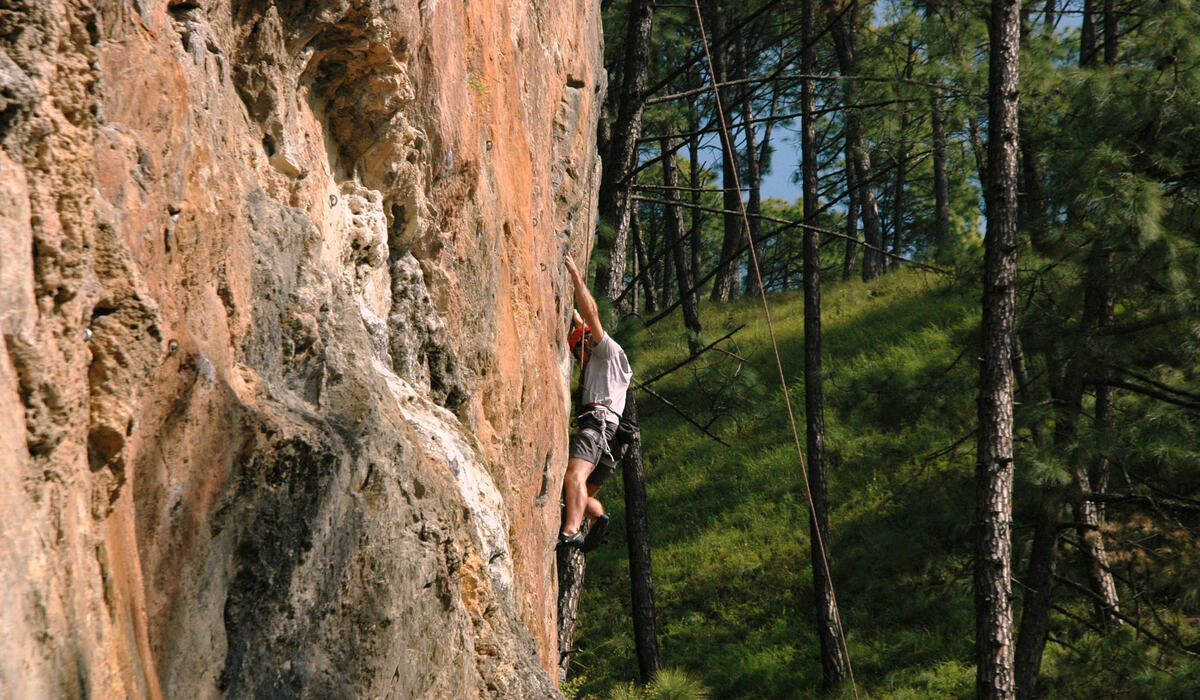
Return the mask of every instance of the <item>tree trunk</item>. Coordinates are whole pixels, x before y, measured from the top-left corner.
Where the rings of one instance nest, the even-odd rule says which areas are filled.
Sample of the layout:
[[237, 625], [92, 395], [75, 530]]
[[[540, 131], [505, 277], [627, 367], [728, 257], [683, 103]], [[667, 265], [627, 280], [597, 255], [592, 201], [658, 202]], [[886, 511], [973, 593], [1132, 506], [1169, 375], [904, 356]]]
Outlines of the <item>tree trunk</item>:
[[[640, 677], [643, 683], [649, 683], [660, 668], [651, 562], [651, 549], [640, 433], [634, 436], [622, 462], [622, 471], [625, 493], [627, 539], [634, 633]], [[637, 407], [635, 391], [631, 386], [626, 395], [626, 413], [636, 424], [637, 418]]]
[[[819, 238], [815, 230], [807, 228], [803, 232], [804, 250], [804, 280], [805, 389], [808, 468], [808, 485], [813, 503], [810, 516], [811, 550], [810, 556], [813, 575], [815, 609], [824, 685], [828, 689], [843, 682], [847, 674], [847, 664], [840, 641], [842, 634], [829, 566], [830, 559], [823, 401], [822, 347]], [[803, 205], [805, 223], [815, 226], [819, 203], [814, 80], [806, 77], [801, 84], [802, 129], [801, 134]], [[804, 0], [802, 13], [804, 50], [802, 58], [802, 73], [809, 76], [816, 72], [814, 17], [814, 0]]]
[[585, 557], [576, 547], [559, 548], [556, 552], [558, 580], [558, 643], [560, 652], [559, 665], [559, 682], [567, 681], [571, 652], [572, 654], [585, 571]]
[[845, 171], [847, 186], [847, 203], [845, 251], [843, 261], [842, 280], [847, 281], [853, 277], [859, 248], [858, 235], [859, 204], [857, 182], [853, 160], [852, 147], [848, 138], [845, 147], [846, 166]]
[[1012, 360], [1015, 329], [1015, 295], [1017, 244], [1017, 206], [1019, 22], [1020, 0], [993, 0], [989, 29], [989, 167], [981, 334], [982, 338], [975, 513], [977, 533], [974, 592], [976, 615], [977, 698], [995, 700], [1014, 697], [1011, 585], [1011, 529], [1013, 462], [1013, 375]]
[[671, 305], [675, 298], [673, 293], [676, 287], [676, 274], [672, 249], [671, 231], [665, 228], [662, 232], [662, 248], [659, 254], [661, 272], [659, 293], [660, 307], [665, 308]]
[[[736, 299], [738, 289], [737, 285], [741, 256], [737, 254], [743, 238], [743, 221], [737, 214], [741, 206], [740, 193], [737, 189], [737, 164], [735, 158], [735, 145], [728, 129], [718, 129], [722, 150], [722, 172], [724, 227], [719, 268], [714, 278], [710, 298], [717, 303]], [[727, 49], [722, 45], [714, 48], [712, 52], [713, 68], [718, 85], [728, 81]], [[710, 4], [712, 38], [720, 37], [725, 32], [724, 15], [722, 4], [719, 0]], [[727, 114], [730, 106], [728, 87], [718, 87], [719, 107], [726, 112], [726, 124], [730, 123]]]
[[684, 225], [682, 209], [679, 205], [680, 195], [678, 188], [679, 182], [674, 153], [674, 139], [663, 139], [662, 144], [663, 152], [672, 154], [662, 160], [664, 185], [669, 188], [666, 192], [666, 199], [672, 203], [665, 206], [666, 238], [670, 240], [670, 254], [673, 260], [679, 297], [681, 299], [685, 326], [689, 332], [688, 343], [691, 352], [695, 354], [701, 347], [700, 337], [701, 327], [698, 312], [698, 301], [693, 286], [685, 249], [687, 237]]
[[[692, 205], [689, 231], [690, 273], [693, 280], [698, 280], [701, 274], [700, 269], [700, 257], [702, 245], [701, 235], [704, 212], [698, 208], [701, 201], [700, 185], [699, 138], [694, 136], [689, 141], [689, 184], [692, 189], [691, 196]], [[692, 133], [698, 129], [696, 115], [693, 109], [691, 119]], [[698, 289], [693, 292], [699, 296]]]
[[1047, 491], [1038, 507], [1032, 550], [1024, 583], [1025, 589], [1020, 628], [1015, 651], [1015, 684], [1017, 700], [1030, 700], [1034, 697], [1045, 645], [1048, 638], [1053, 601], [1054, 580], [1058, 554], [1060, 497]]
[[[645, 312], [650, 313], [656, 312], [657, 307], [653, 284], [650, 272], [650, 262], [643, 241], [638, 207], [634, 206], [631, 211], [631, 233], [634, 241], [636, 266], [635, 275], [642, 287], [645, 300]], [[633, 305], [635, 310], [637, 309], [636, 299]]]
[[[861, 111], [851, 108], [845, 111], [846, 136], [851, 152], [851, 160], [854, 166], [865, 239], [868, 246], [863, 253], [862, 275], [864, 281], [873, 280], [881, 274], [884, 261], [880, 252], [884, 247], [877, 200], [871, 180], [871, 158], [862, 128]], [[853, 79], [858, 73], [855, 39], [857, 6], [836, 20], [831, 28], [841, 73], [844, 77], [851, 78], [844, 83], [847, 105], [857, 104], [858, 89], [857, 82]]]
[[1105, 64], [1111, 66], [1116, 64], [1118, 57], [1118, 19], [1115, 8], [1115, 0], [1105, 0], [1104, 7], [1104, 56]]
[[949, 183], [947, 167], [947, 141], [941, 92], [936, 88], [931, 95], [931, 112], [933, 148], [934, 187], [935, 209], [934, 235], [935, 261], [945, 262], [949, 259], [950, 231]]
[[1080, 67], [1094, 67], [1097, 62], [1097, 35], [1095, 21], [1095, 10], [1093, 0], [1085, 0], [1084, 5], [1080, 41]]
[[[1058, 489], [1044, 486], [1038, 505], [1032, 549], [1024, 581], [1024, 594], [1021, 619], [1014, 657], [1014, 681], [1018, 700], [1033, 700], [1045, 645], [1048, 638], [1053, 602], [1054, 584], [1058, 555], [1059, 527], [1062, 496]], [[1019, 337], [1014, 336], [1013, 357], [1014, 373], [1021, 403], [1026, 406], [1033, 406], [1035, 401]], [[1033, 421], [1029, 427], [1033, 443], [1039, 450], [1045, 447], [1045, 435], [1039, 422]]]
[[597, 295], [614, 300], [620, 295], [624, 282], [631, 202], [632, 172], [636, 162], [638, 140], [641, 134], [643, 110], [648, 69], [649, 46], [653, 9], [653, 0], [631, 0], [629, 11], [617, 120], [620, 128], [611, 130], [607, 156], [604, 160], [599, 195], [598, 214], [609, 226], [600, 228], [596, 252], [600, 255], [602, 264], [597, 267], [595, 290]]
[[[753, 120], [752, 90], [746, 89], [741, 104], [741, 110], [744, 127], [746, 171], [744, 185], [748, 191], [747, 211], [751, 245], [755, 248], [747, 257], [748, 261], [758, 255], [758, 242], [761, 237], [762, 220], [756, 217], [761, 213], [761, 170], [758, 149], [757, 137]], [[740, 79], [749, 79], [749, 61], [745, 47], [744, 35], [740, 33], [736, 43], [738, 69], [737, 74]], [[747, 274], [744, 279], [744, 294], [756, 294], [754, 274]]]
[[974, 116], [968, 116], [968, 123], [969, 133], [981, 185], [985, 193], [990, 190], [989, 179], [988, 153], [980, 132], [978, 118]]
[[[902, 254], [905, 210], [905, 193], [908, 158], [907, 146], [902, 143], [896, 159], [896, 168], [893, 201], [893, 229], [890, 250], [894, 255], [898, 256]], [[907, 110], [903, 110], [901, 117], [900, 128], [902, 133], [908, 128], [909, 116]], [[900, 262], [899, 257], [892, 257], [888, 265], [890, 269], [899, 269]]]
[[[1076, 459], [1074, 463], [1074, 477], [1073, 512], [1090, 587], [1095, 596], [1094, 601], [1098, 618], [1106, 628], [1113, 629], [1120, 627], [1118, 594], [1114, 578], [1110, 570], [1105, 542], [1101, 529], [1101, 517], [1098, 503], [1084, 496], [1095, 491], [1088, 470], [1088, 465]], [[1080, 347], [1071, 374], [1072, 401], [1079, 402], [1069, 406], [1069, 411], [1074, 417], [1071, 427], [1078, 428], [1078, 417], [1081, 411], [1084, 378], [1098, 365], [1095, 341], [1101, 329], [1111, 317], [1114, 304], [1111, 280], [1112, 252], [1102, 249], [1098, 240], [1090, 256], [1087, 287], [1085, 291], [1084, 314], [1081, 323]], [[1098, 399], [1098, 411], [1103, 408], [1105, 420], [1111, 420], [1111, 395], [1104, 401]]]
[[[905, 192], [909, 158], [907, 132], [910, 122], [909, 106], [905, 105], [901, 110], [897, 155], [895, 159], [896, 169], [893, 202], [893, 233], [890, 251], [894, 255], [887, 264], [888, 269], [899, 269], [903, 245], [904, 221], [906, 214], [906, 205]], [[911, 80], [913, 71], [915, 48], [911, 39], [907, 48], [906, 63], [903, 76], [907, 80]]]

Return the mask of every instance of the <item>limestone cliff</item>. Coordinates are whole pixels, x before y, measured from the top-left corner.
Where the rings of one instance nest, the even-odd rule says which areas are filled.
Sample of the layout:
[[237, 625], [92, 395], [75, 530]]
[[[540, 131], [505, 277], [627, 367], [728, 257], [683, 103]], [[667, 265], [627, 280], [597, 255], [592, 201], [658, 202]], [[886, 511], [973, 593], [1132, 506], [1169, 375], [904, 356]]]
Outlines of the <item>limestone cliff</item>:
[[553, 538], [558, 524], [567, 417], [565, 329], [571, 301], [560, 258], [590, 234], [598, 172], [593, 134], [604, 86], [598, 1], [545, 0], [2, 0], [0, 9], [0, 449], [0, 697], [536, 697], [557, 697]]

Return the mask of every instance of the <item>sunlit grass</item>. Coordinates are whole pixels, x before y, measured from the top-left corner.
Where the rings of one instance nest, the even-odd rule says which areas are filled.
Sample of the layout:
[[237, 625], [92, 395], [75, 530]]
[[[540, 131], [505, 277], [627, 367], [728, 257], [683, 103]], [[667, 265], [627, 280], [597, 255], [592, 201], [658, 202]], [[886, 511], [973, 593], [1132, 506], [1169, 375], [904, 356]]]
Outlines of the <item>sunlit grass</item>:
[[[965, 450], [945, 450], [970, 429], [974, 364], [957, 357], [976, 324], [977, 295], [920, 273], [904, 272], [873, 282], [835, 285], [826, 292], [823, 319], [827, 442], [833, 536], [829, 548], [853, 662], [865, 685], [904, 698], [900, 682], [916, 696], [958, 687], [959, 669], [969, 663], [969, 572], [960, 554], [968, 526], [969, 484]], [[664, 663], [697, 674], [717, 697], [806, 697], [818, 694], [820, 668], [813, 625], [807, 495], [761, 302], [752, 298], [706, 310], [705, 342], [746, 324], [722, 349], [656, 383], [653, 388], [732, 446], [721, 446], [644, 392], [640, 397], [661, 647]], [[600, 694], [636, 678], [629, 615], [620, 484], [603, 493], [616, 523], [612, 545], [590, 556], [575, 670], [588, 675], [585, 692]], [[803, 298], [795, 292], [769, 298], [774, 329], [802, 446], [804, 442]], [[634, 353], [639, 377], [648, 377], [686, 357], [686, 339], [677, 321], [666, 321], [642, 336]], [[949, 603], [963, 608], [959, 614], [944, 609]]]
[[[824, 291], [824, 395], [831, 532], [829, 554], [850, 656], [862, 698], [965, 698], [973, 695], [972, 527], [979, 298], [977, 290], [916, 271], [900, 271], [875, 281], [834, 284]], [[729, 343], [655, 383], [653, 388], [729, 445], [719, 444], [645, 392], [639, 395], [653, 547], [654, 578], [662, 663], [693, 675], [717, 698], [853, 697], [848, 687], [823, 696], [813, 609], [808, 498], [760, 300], [744, 299], [730, 305], [704, 307], [705, 343], [745, 324]], [[600, 495], [615, 518], [610, 544], [590, 555], [572, 672], [586, 676], [580, 692], [600, 699], [636, 680], [637, 669], [630, 617], [622, 486], [618, 477]], [[1068, 632], [1076, 648], [1047, 646], [1042, 685], [1048, 697], [1092, 697], [1117, 683], [1134, 697], [1186, 697], [1200, 671], [1127, 634], [1105, 639], [1077, 625]], [[1200, 598], [1190, 573], [1199, 570], [1194, 537], [1188, 531], [1142, 530], [1129, 521], [1126, 540], [1152, 541], [1162, 552], [1156, 590], [1194, 611]], [[801, 444], [805, 444], [802, 296], [790, 293], [770, 297], [772, 319]], [[1148, 464], [1183, 465], [1184, 439], [1164, 448], [1151, 435], [1190, 435], [1186, 417], [1121, 401], [1119, 409], [1146, 413], [1129, 434], [1116, 437], [1122, 450]], [[638, 377], [649, 377], [687, 356], [686, 337], [678, 321], [671, 319], [640, 335], [632, 350]], [[1164, 617], [1192, 645], [1200, 644], [1200, 616]], [[1051, 466], [1024, 459], [1018, 477], [1026, 485]], [[1027, 557], [1029, 532], [1018, 522], [1014, 537], [1018, 563]], [[1134, 567], [1127, 554], [1114, 547], [1114, 562]], [[1063, 559], [1064, 573], [1082, 580], [1072, 560]], [[1090, 606], [1063, 601], [1085, 620]], [[1029, 495], [1019, 490], [1017, 509]]]

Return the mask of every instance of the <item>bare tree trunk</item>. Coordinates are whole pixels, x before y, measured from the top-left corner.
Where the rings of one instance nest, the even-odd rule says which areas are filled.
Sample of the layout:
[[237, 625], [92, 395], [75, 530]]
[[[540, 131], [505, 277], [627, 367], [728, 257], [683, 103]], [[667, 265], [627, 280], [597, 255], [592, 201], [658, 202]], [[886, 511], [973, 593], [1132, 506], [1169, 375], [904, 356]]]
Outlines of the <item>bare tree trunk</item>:
[[[851, 158], [855, 171], [865, 238], [868, 247], [863, 250], [862, 274], [864, 281], [874, 280], [883, 270], [884, 260], [880, 252], [884, 247], [884, 239], [881, 227], [877, 200], [871, 180], [871, 158], [862, 128], [860, 110], [848, 109], [845, 116], [847, 141], [850, 145]], [[845, 77], [854, 78], [858, 73], [855, 38], [857, 15], [857, 6], [836, 20], [831, 28], [841, 73]], [[846, 80], [844, 86], [847, 104], [854, 105], [857, 101], [858, 90], [856, 80]]]
[[974, 593], [976, 614], [977, 697], [983, 700], [1000, 700], [1014, 697], [1011, 585], [1011, 533], [1013, 462], [1013, 375], [1012, 360], [1015, 331], [1015, 294], [1017, 247], [1017, 205], [1019, 29], [1020, 0], [993, 0], [989, 29], [989, 165], [981, 353], [975, 516], [977, 532]]
[[[803, 235], [804, 259], [804, 289], [805, 389], [808, 467], [808, 485], [814, 506], [810, 515], [811, 549], [810, 555], [814, 585], [814, 600], [824, 685], [831, 688], [843, 682], [847, 674], [847, 665], [841, 644], [841, 628], [829, 567], [830, 559], [823, 398], [822, 342], [819, 239], [816, 230], [806, 228]], [[806, 77], [801, 84], [802, 129], [801, 133], [803, 206], [805, 222], [814, 226], [819, 205], [814, 80]], [[810, 76], [816, 72], [814, 16], [814, 0], [804, 0], [802, 14], [804, 45], [802, 72]]]
[[853, 277], [859, 248], [858, 237], [859, 204], [857, 182], [853, 163], [852, 148], [847, 138], [845, 149], [846, 166], [845, 171], [847, 186], [847, 203], [845, 252], [843, 259], [842, 280], [847, 281]]
[[972, 115], [968, 117], [968, 125], [970, 138], [981, 185], [986, 193], [990, 189], [989, 180], [988, 152], [982, 138], [977, 117]]
[[[558, 549], [556, 553], [558, 580], [558, 607], [559, 683], [565, 681], [568, 677], [570, 658], [572, 653], [585, 574], [585, 558], [578, 548], [568, 547]], [[583, 527], [589, 527], [586, 519]]]
[[[758, 243], [761, 236], [762, 221], [756, 217], [761, 213], [761, 173], [756, 132], [753, 120], [752, 90], [745, 90], [741, 106], [744, 128], [746, 169], [744, 185], [748, 190], [747, 211], [749, 215], [750, 243], [755, 249], [746, 259], [758, 254]], [[739, 33], [736, 45], [738, 70], [738, 78], [745, 79], [749, 77], [749, 61], [746, 50], [744, 34]], [[758, 293], [753, 287], [756, 283], [750, 273], [744, 277], [744, 294]]]
[[[1014, 679], [1017, 700], [1033, 700], [1044, 650], [1048, 637], [1053, 606], [1054, 586], [1058, 555], [1060, 513], [1062, 504], [1062, 496], [1058, 488], [1044, 487], [1039, 499], [1031, 554], [1024, 580], [1024, 594], [1021, 619], [1014, 657]], [[1014, 337], [1013, 364], [1021, 404], [1031, 407], [1035, 402], [1021, 344], [1018, 337]], [[1045, 436], [1040, 423], [1034, 420], [1029, 427], [1034, 445], [1041, 450], [1045, 445]]]
[[[1114, 578], [1110, 570], [1105, 542], [1101, 528], [1100, 505], [1084, 496], [1095, 491], [1088, 470], [1088, 465], [1076, 459], [1074, 463], [1074, 477], [1073, 512], [1089, 579], [1089, 586], [1095, 595], [1096, 615], [1108, 629], [1120, 628], [1118, 593]], [[1081, 337], [1070, 379], [1072, 405], [1067, 408], [1075, 419], [1070, 423], [1076, 428], [1081, 411], [1084, 378], [1097, 364], [1095, 341], [1107, 319], [1111, 317], [1114, 303], [1110, 274], [1112, 263], [1112, 252], [1101, 249], [1098, 240], [1089, 259], [1089, 278], [1085, 292], [1084, 313], [1081, 323]], [[1096, 408], [1104, 410], [1106, 419], [1111, 420], [1111, 395]]]
[[[638, 207], [634, 206], [631, 212], [631, 233], [633, 237], [635, 250], [635, 275], [640, 283], [644, 293], [645, 303], [645, 309], [647, 313], [653, 313], [657, 311], [657, 307], [653, 284], [650, 273], [650, 262], [643, 241]], [[636, 295], [633, 307], [637, 309]]]
[[942, 97], [940, 90], [934, 89], [931, 100], [931, 115], [932, 127], [935, 211], [934, 234], [935, 260], [945, 262], [949, 256], [950, 231], [949, 183], [947, 167], [947, 142]]
[[[660, 667], [651, 561], [651, 548], [645, 486], [645, 475], [639, 434], [635, 435], [623, 459], [622, 468], [626, 505], [626, 523], [634, 633], [640, 677], [643, 683], [649, 683]], [[635, 391], [631, 386], [626, 395], [626, 414], [637, 423], [637, 407]]]
[[693, 286], [685, 250], [686, 236], [683, 219], [682, 208], [678, 203], [680, 199], [679, 182], [674, 153], [674, 139], [667, 138], [662, 141], [662, 152], [672, 154], [662, 160], [664, 186], [668, 187], [665, 198], [673, 204], [666, 205], [666, 237], [671, 240], [670, 254], [674, 262], [678, 291], [682, 304], [685, 326], [689, 332], [688, 342], [690, 350], [694, 355], [699, 350], [702, 344], [700, 340], [701, 327], [698, 312], [698, 301]]
[[1060, 498], [1054, 493], [1046, 492], [1038, 508], [1032, 550], [1024, 583], [1025, 590], [1020, 628], [1015, 650], [1014, 669], [1017, 700], [1030, 700], [1034, 697], [1045, 645], [1048, 638], [1053, 604], [1054, 580], [1058, 555]]
[[[887, 264], [888, 269], [899, 269], [903, 245], [904, 221], [906, 214], [905, 190], [909, 156], [907, 131], [910, 123], [909, 107], [905, 105], [901, 112], [897, 155], [895, 159], [896, 167], [896, 175], [894, 183], [893, 210], [893, 234], [890, 250], [894, 255]], [[903, 75], [906, 80], [911, 79], [914, 64], [915, 46], [909, 39], [907, 50], [906, 63]]]
[[[734, 157], [736, 151], [732, 136], [726, 129], [719, 129], [722, 148], [722, 182], [723, 190], [724, 228], [719, 269], [714, 277], [710, 297], [715, 302], [729, 301], [736, 298], [738, 290], [737, 280], [742, 257], [737, 254], [742, 242], [742, 220], [737, 214], [741, 206], [740, 193], [737, 189], [737, 164]], [[728, 82], [727, 50], [725, 45], [714, 47], [712, 58], [716, 81], [720, 84]], [[712, 37], [719, 37], [725, 33], [724, 11], [721, 0], [714, 0], [710, 5]], [[729, 92], [727, 88], [721, 86], [718, 90], [719, 102], [724, 110], [730, 109]]]
[[[896, 159], [896, 168], [893, 201], [893, 230], [890, 251], [897, 256], [902, 254], [904, 226], [904, 218], [906, 214], [905, 203], [905, 192], [908, 163], [908, 153], [906, 144], [902, 144]], [[901, 133], [908, 128], [909, 116], [907, 110], [903, 110], [901, 117]], [[893, 257], [888, 265], [889, 269], [898, 269], [900, 264], [899, 257]]]
[[617, 121], [621, 128], [609, 131], [609, 148], [603, 165], [598, 208], [599, 216], [609, 225], [601, 228], [596, 250], [604, 263], [597, 267], [595, 290], [598, 295], [614, 300], [620, 295], [624, 282], [633, 179], [630, 175], [636, 163], [637, 143], [641, 134], [642, 118], [648, 69], [649, 45], [653, 8], [653, 0], [631, 0], [628, 20]]
[[[698, 280], [700, 276], [701, 231], [703, 223], [703, 212], [698, 208], [701, 200], [700, 186], [699, 139], [695, 135], [689, 141], [689, 184], [692, 189], [691, 196], [692, 205], [689, 231], [690, 273], [693, 280]], [[691, 113], [691, 131], [694, 132], [699, 128], [694, 109]], [[693, 292], [699, 295], [699, 289]]]
[[1085, 0], [1084, 5], [1080, 41], [1080, 66], [1085, 67], [1094, 67], [1097, 62], [1097, 35], [1095, 21], [1095, 9], [1093, 0]]
[[1105, 64], [1111, 66], [1116, 64], [1118, 57], [1118, 20], [1115, 8], [1115, 0], [1105, 0], [1104, 5], [1104, 56]]
[[661, 273], [659, 293], [660, 306], [665, 308], [671, 305], [674, 300], [673, 292], [676, 287], [675, 283], [676, 274], [674, 264], [675, 260], [671, 249], [672, 243], [670, 239], [671, 234], [669, 230], [663, 230], [662, 235], [662, 249], [660, 253], [660, 265]]

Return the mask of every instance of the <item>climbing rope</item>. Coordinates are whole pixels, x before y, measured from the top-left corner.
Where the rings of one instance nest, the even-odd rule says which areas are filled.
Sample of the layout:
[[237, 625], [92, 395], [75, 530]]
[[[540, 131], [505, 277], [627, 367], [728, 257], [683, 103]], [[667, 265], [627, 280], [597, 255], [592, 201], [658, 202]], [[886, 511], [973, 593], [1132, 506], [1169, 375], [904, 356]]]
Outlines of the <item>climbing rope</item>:
[[[807, 499], [814, 523], [816, 523], [815, 506], [809, 484], [808, 472], [791, 403], [769, 306], [761, 276], [757, 254], [751, 235], [748, 216], [743, 200], [739, 195], [738, 204], [757, 284], [772, 345], [790, 426], [804, 481]], [[699, 0], [693, 0], [707, 64], [722, 137], [722, 148], [731, 163], [736, 163], [730, 146], [732, 142], [729, 134], [710, 52]], [[847, 670], [855, 698], [859, 695], [834, 589], [832, 574], [828, 561], [826, 546], [819, 527], [813, 527], [814, 536], [829, 583], [835, 621], [842, 648], [845, 655]], [[740, 178], [735, 167], [731, 169], [735, 191], [741, 192]]]

